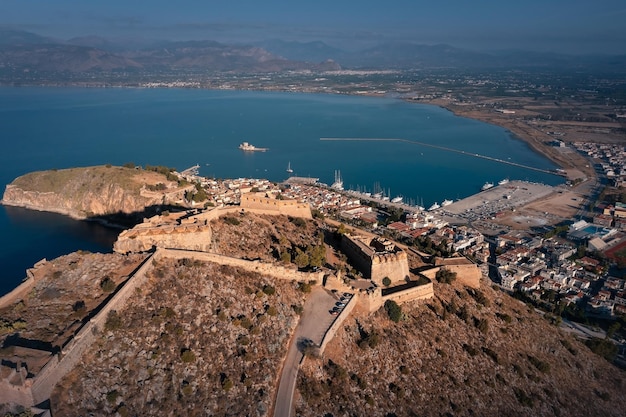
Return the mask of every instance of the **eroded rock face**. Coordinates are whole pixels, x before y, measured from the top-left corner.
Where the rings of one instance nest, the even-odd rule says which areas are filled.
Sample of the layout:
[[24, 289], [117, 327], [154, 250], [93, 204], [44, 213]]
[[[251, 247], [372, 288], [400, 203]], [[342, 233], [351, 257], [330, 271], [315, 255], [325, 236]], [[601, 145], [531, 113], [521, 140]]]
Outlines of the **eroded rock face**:
[[171, 190], [176, 188], [175, 183], [169, 182], [159, 173], [119, 167], [101, 167], [76, 168], [72, 169], [36, 172], [19, 177], [6, 187], [2, 200], [3, 204], [59, 213], [79, 219], [121, 213], [127, 214], [144, 211], [146, 207], [162, 204], [166, 201], [173, 201], [176, 197], [176, 192], [162, 193], [146, 191], [145, 186], [150, 184], [167, 183]]
[[68, 215], [72, 217], [82, 219], [94, 216], [98, 216], [116, 213], [130, 213], [142, 211], [149, 206], [160, 203], [160, 201], [147, 198], [128, 192], [115, 184], [111, 184], [105, 187], [85, 193], [79, 200], [53, 192], [27, 191], [12, 185], [7, 185], [3, 198], [3, 204], [28, 208], [37, 210], [54, 212]]

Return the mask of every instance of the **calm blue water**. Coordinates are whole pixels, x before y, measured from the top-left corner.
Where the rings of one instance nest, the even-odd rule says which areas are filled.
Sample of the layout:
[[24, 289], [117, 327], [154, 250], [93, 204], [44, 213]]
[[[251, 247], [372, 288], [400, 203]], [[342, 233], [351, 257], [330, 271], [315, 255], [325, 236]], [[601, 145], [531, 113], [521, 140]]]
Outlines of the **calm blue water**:
[[[371, 191], [376, 183], [393, 195], [400, 194], [428, 206], [435, 201], [462, 198], [478, 191], [486, 181], [496, 182], [502, 178], [519, 179], [554, 184], [562, 182], [558, 177], [409, 143], [393, 142], [320, 142], [321, 137], [398, 138], [425, 142], [486, 155], [540, 168], [555, 168], [551, 162], [532, 151], [502, 128], [455, 116], [437, 107], [407, 103], [393, 99], [300, 94], [191, 90], [0, 88], [0, 126], [2, 150], [0, 154], [0, 184], [7, 184], [16, 177], [31, 171], [111, 163], [117, 165], [127, 163], [165, 165], [182, 169], [199, 163], [201, 175], [218, 177], [263, 177], [277, 181], [285, 180], [288, 162], [297, 175], [318, 177], [322, 182], [333, 183], [335, 170], [340, 170], [346, 187]], [[59, 216], [0, 206], [1, 258], [0, 294], [9, 291], [25, 276], [24, 270], [43, 257], [52, 258], [74, 250], [108, 251], [116, 235], [100, 226], [72, 221]], [[264, 153], [244, 153], [236, 148], [243, 141], [271, 149]]]

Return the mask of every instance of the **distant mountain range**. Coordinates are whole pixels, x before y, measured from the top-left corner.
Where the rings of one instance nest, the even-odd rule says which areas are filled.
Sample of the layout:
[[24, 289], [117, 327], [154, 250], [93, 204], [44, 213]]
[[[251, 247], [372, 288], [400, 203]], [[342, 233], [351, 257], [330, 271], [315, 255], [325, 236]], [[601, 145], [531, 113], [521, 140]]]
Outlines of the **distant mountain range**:
[[175, 42], [128, 39], [107, 39], [95, 36], [87, 36], [64, 40], [55, 39], [24, 31], [0, 30], [0, 70], [82, 73], [81, 72], [196, 70], [239, 72], [273, 72], [303, 70], [319, 71], [345, 68], [358, 69], [425, 69], [442, 68], [461, 69], [546, 68], [570, 70], [598, 70], [610, 72], [623, 72], [626, 67], [626, 55], [614, 56], [580, 56], [522, 51], [479, 52], [457, 48], [445, 44], [427, 45], [404, 42], [386, 43], [355, 52], [335, 48], [321, 41], [307, 42], [284, 41], [276, 39], [245, 45], [220, 43], [208, 40]]

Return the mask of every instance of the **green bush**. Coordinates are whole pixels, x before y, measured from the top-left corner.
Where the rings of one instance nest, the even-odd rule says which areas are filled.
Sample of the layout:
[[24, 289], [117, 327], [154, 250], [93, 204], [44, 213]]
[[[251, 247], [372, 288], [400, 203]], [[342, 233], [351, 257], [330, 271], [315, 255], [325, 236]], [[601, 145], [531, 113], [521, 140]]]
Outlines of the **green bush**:
[[235, 225], [236, 226], [240, 224], [240, 222], [237, 218], [228, 216], [223, 218], [224, 222], [231, 225]]
[[224, 390], [227, 391], [231, 389], [234, 385], [231, 379], [227, 377], [221, 381], [221, 385]]
[[402, 317], [402, 310], [401, 308], [395, 301], [391, 300], [387, 300], [384, 305], [385, 310], [387, 313], [389, 318], [396, 323], [400, 321]]
[[106, 292], [111, 292], [116, 288], [116, 284], [115, 283], [111, 278], [107, 276], [100, 282], [100, 286], [103, 291]]
[[274, 295], [275, 293], [276, 292], [274, 287], [270, 285], [265, 285], [263, 288], [263, 293], [265, 293], [267, 295]]
[[113, 391], [109, 391], [106, 395], [106, 399], [109, 404], [114, 405], [117, 401], [119, 394], [117, 390], [111, 390]]
[[118, 314], [116, 310], [112, 310], [107, 314], [107, 319], [105, 323], [105, 330], [109, 330], [110, 331], [118, 329], [122, 326], [122, 320], [120, 316]]
[[298, 285], [298, 289], [304, 293], [310, 293], [312, 288], [310, 283], [299, 282]]
[[382, 284], [386, 287], [388, 287], [391, 283], [391, 279], [387, 277], [384, 277], [382, 281]]
[[450, 284], [457, 279], [457, 273], [444, 268], [442, 268], [437, 272], [435, 277], [438, 282], [443, 283]]
[[181, 353], [181, 360], [185, 363], [191, 363], [195, 361], [196, 357], [194, 353], [189, 349], [183, 349]]

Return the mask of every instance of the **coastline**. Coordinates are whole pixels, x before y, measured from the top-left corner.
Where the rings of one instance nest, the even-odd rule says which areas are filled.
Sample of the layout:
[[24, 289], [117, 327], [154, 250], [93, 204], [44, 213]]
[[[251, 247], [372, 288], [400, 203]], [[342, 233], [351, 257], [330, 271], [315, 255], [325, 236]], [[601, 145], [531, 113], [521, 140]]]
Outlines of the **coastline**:
[[542, 155], [550, 160], [566, 172], [568, 181], [579, 180], [592, 179], [596, 177], [595, 171], [587, 165], [589, 164], [584, 157], [576, 152], [570, 152], [566, 154], [559, 152], [558, 148], [548, 145], [544, 142], [555, 140], [542, 131], [514, 118], [503, 116], [498, 113], [487, 112], [474, 109], [468, 109], [463, 106], [459, 106], [440, 100], [432, 100], [430, 101], [420, 101], [419, 103], [437, 106], [447, 110], [459, 117], [463, 117], [498, 126], [507, 130], [515, 138], [524, 142], [535, 152]]

